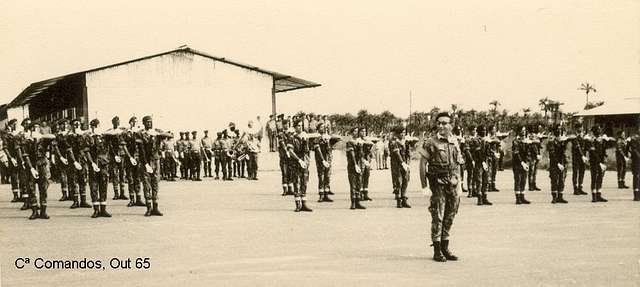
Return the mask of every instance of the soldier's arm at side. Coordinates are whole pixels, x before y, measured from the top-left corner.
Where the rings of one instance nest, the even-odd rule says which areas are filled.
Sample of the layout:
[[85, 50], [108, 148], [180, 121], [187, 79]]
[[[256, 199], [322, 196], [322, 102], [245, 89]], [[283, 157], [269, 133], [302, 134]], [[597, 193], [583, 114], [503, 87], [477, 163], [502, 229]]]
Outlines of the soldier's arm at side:
[[422, 149], [417, 152], [420, 154], [419, 173], [419, 175], [421, 183], [421, 186], [423, 189], [428, 187], [427, 170], [428, 172], [428, 160], [430, 156], [427, 143], [424, 143]]

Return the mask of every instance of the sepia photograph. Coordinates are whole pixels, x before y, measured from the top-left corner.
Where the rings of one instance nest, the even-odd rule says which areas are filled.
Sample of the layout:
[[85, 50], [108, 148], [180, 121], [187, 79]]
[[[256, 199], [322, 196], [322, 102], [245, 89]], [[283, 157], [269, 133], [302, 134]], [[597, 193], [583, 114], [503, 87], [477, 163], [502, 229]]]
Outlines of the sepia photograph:
[[425, 0], [375, 1], [263, 1], [28, 1], [6, 0], [0, 1], [0, 240], [0, 287], [19, 286], [640, 286], [640, 1], [550, 0], [533, 1], [477, 0], [454, 2]]

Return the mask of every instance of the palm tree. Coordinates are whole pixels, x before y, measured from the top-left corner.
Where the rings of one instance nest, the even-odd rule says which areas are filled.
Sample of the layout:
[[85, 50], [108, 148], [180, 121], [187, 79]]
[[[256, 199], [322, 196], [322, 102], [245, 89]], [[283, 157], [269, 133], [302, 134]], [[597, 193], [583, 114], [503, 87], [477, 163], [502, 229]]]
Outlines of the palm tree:
[[589, 102], [588, 95], [589, 97], [589, 92], [593, 91], [594, 93], [598, 91], [592, 85], [587, 82], [583, 82], [585, 83], [581, 83], [580, 87], [577, 89], [585, 91], [586, 95], [586, 104], [590, 103]]
[[492, 111], [495, 113], [497, 110], [498, 106], [500, 106], [501, 105], [499, 101], [495, 100], [494, 100], [489, 103], [490, 106], [493, 106]]
[[547, 118], [547, 113], [549, 109], [549, 105], [551, 102], [548, 97], [543, 98], [539, 99], [539, 105], [544, 113], [544, 117]]

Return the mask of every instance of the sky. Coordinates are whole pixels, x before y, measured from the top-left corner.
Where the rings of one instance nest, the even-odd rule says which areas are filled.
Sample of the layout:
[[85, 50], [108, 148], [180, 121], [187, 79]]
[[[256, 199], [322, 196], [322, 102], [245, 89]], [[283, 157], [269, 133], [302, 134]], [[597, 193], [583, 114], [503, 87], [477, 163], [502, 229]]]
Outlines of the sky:
[[267, 1], [26, 1], [2, 0], [0, 6], [0, 103], [9, 102], [32, 82], [174, 49], [184, 44], [205, 52], [320, 83], [321, 87], [278, 94], [278, 109], [282, 112], [355, 113], [362, 108], [375, 113], [387, 110], [404, 117], [411, 111], [429, 111], [434, 105], [446, 109], [455, 103], [464, 109], [485, 110], [491, 100], [498, 100], [503, 108], [514, 112], [527, 107], [538, 110], [538, 100], [545, 97], [564, 102], [563, 111], [578, 111], [585, 103], [585, 94], [577, 89], [582, 82], [590, 82], [599, 91], [590, 99], [606, 101], [640, 96], [640, 1], [625, 0], [613, 1], [518, 1], [510, 0], [488, 1], [336, 1], [275, 0]]

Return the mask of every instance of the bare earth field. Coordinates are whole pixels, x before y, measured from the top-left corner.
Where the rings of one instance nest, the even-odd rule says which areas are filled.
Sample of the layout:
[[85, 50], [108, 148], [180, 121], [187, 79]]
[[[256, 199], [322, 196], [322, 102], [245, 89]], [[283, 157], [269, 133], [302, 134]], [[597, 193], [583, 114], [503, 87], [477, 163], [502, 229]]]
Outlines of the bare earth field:
[[[9, 185], [0, 185], [0, 285], [5, 286], [423, 286], [431, 285], [472, 286], [640, 286], [640, 202], [633, 202], [631, 189], [616, 190], [615, 171], [605, 174], [604, 195], [610, 202], [591, 204], [589, 196], [575, 196], [567, 191], [567, 205], [550, 204], [548, 172], [539, 171], [538, 182], [543, 191], [528, 192], [529, 206], [515, 206], [512, 190], [512, 174], [509, 169], [498, 174], [498, 187], [501, 191], [488, 194], [493, 206], [477, 206], [463, 194], [460, 209], [453, 226], [452, 249], [462, 259], [457, 262], [438, 263], [431, 260], [432, 251], [428, 234], [430, 221], [427, 209], [428, 199], [420, 192], [415, 163], [409, 190], [411, 209], [395, 209], [389, 170], [373, 171], [370, 192], [375, 201], [366, 203], [367, 210], [349, 211], [347, 180], [340, 154], [336, 153], [337, 160], [333, 177], [334, 203], [317, 203], [315, 167], [311, 168], [309, 200], [313, 213], [294, 213], [293, 197], [280, 197], [280, 178], [273, 155], [263, 155], [259, 182], [240, 180], [224, 182], [207, 179], [202, 182], [161, 182], [161, 209], [166, 216], [145, 218], [143, 207], [128, 208], [125, 201], [108, 201], [113, 218], [90, 219], [91, 209], [69, 209], [70, 202], [57, 202], [60, 192], [59, 185], [50, 186], [49, 220], [26, 220], [31, 211], [20, 211], [18, 203], [10, 203], [11, 195]], [[105, 270], [55, 270], [35, 269], [32, 261], [39, 257], [50, 260], [100, 260]], [[131, 269], [112, 269], [108, 263], [113, 258], [132, 258]], [[150, 269], [135, 269], [135, 260], [139, 258], [150, 257]], [[14, 264], [17, 258], [30, 258], [32, 263], [18, 270]], [[585, 179], [588, 188], [589, 175]]]

